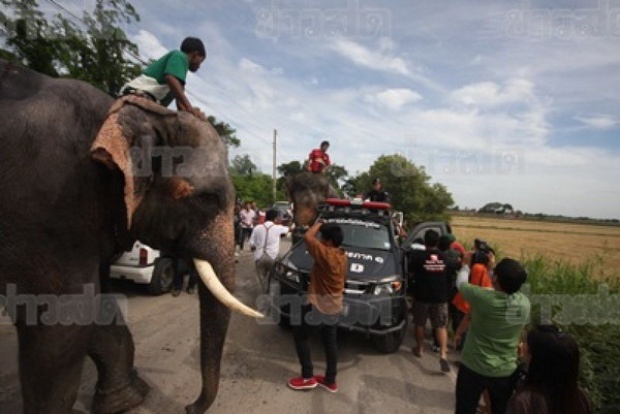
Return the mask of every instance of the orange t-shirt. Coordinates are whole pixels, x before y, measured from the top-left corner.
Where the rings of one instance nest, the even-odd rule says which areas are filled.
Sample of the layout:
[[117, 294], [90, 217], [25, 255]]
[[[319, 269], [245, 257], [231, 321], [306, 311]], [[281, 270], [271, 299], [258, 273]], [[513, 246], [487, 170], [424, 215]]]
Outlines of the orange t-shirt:
[[[492, 288], [492, 282], [487, 267], [481, 263], [473, 264], [470, 275], [469, 279], [469, 283], [473, 285], [479, 286], [485, 288]], [[466, 314], [470, 312], [470, 306], [468, 302], [463, 299], [461, 292], [457, 292], [452, 301], [452, 304], [460, 311]]]
[[314, 264], [311, 270], [308, 292], [308, 301], [322, 313], [328, 315], [334, 315], [340, 313], [343, 307], [343, 295], [347, 270], [347, 258], [346, 253], [342, 248], [332, 247], [323, 244], [315, 237], [306, 239], [308, 253], [314, 258]]

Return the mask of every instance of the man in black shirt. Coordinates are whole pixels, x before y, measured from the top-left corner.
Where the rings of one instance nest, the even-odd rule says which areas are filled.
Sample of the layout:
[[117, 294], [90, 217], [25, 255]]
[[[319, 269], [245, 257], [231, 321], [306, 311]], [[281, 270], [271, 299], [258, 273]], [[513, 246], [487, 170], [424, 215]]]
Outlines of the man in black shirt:
[[412, 350], [416, 356], [421, 357], [425, 334], [426, 321], [429, 317], [440, 349], [440, 367], [443, 372], [449, 372], [450, 368], [446, 358], [447, 354], [447, 331], [449, 288], [449, 278], [448, 265], [444, 253], [438, 249], [439, 234], [433, 230], [428, 230], [425, 234], [424, 239], [426, 250], [414, 250], [409, 258], [409, 267], [413, 274], [413, 294], [414, 300], [413, 309], [416, 343], [416, 347]]
[[382, 184], [379, 178], [375, 178], [372, 182], [373, 189], [363, 195], [363, 199], [375, 202], [389, 202], [389, 196], [387, 192], [382, 189]]

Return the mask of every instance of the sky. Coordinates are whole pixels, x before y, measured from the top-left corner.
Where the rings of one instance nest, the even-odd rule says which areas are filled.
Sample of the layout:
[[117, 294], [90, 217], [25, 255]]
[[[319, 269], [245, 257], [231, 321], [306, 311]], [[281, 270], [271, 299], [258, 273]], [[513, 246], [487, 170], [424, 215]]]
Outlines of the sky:
[[[271, 175], [273, 162], [273, 135], [277, 129], [276, 165], [303, 159], [323, 140], [331, 141], [330, 157], [352, 175], [365, 172], [380, 155], [401, 154], [424, 168], [433, 181], [445, 185], [459, 208], [479, 208], [489, 202], [508, 203], [523, 212], [620, 219], [620, 0], [517, 1], [497, 0], [365, 0], [299, 1], [257, 0], [130, 0], [142, 19], [123, 28], [139, 47], [141, 58], [154, 59], [178, 47], [185, 36], [197, 36], [205, 42], [208, 56], [198, 73], [189, 75], [186, 86], [191, 102], [235, 128], [242, 147], [232, 151], [231, 156], [248, 154], [261, 171]], [[58, 2], [75, 11], [92, 6], [95, 0], [70, 0]]]

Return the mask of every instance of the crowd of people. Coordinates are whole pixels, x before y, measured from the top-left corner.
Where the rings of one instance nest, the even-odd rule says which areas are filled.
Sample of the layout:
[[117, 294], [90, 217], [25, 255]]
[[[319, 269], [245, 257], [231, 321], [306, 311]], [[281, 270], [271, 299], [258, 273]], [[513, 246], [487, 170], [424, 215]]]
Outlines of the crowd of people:
[[562, 413], [589, 414], [591, 410], [587, 394], [578, 386], [579, 350], [575, 339], [552, 326], [531, 326], [527, 329], [530, 318], [530, 302], [520, 289], [527, 279], [527, 273], [521, 264], [514, 259], [504, 258], [496, 264], [495, 252], [486, 242], [476, 239], [472, 251], [467, 251], [450, 235], [441, 236], [433, 230], [428, 230], [424, 237], [424, 244], [412, 250], [408, 257], [413, 304], [412, 309], [416, 342], [412, 350], [416, 357], [422, 357], [427, 323], [429, 318], [435, 343], [433, 349], [438, 352], [440, 370], [448, 373], [451, 369], [447, 360], [448, 326], [452, 328], [454, 351], [461, 352], [456, 385], [456, 414], [473, 414], [481, 412], [491, 414], [558, 414]]

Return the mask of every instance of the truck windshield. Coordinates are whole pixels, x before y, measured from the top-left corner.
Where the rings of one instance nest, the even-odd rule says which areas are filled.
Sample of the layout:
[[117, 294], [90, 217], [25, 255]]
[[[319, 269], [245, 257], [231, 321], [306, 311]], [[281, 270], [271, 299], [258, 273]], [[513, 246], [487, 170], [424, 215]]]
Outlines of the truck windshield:
[[379, 223], [350, 219], [345, 219], [333, 218], [326, 221], [340, 224], [344, 234], [343, 245], [380, 250], [390, 250], [392, 244], [388, 227]]

